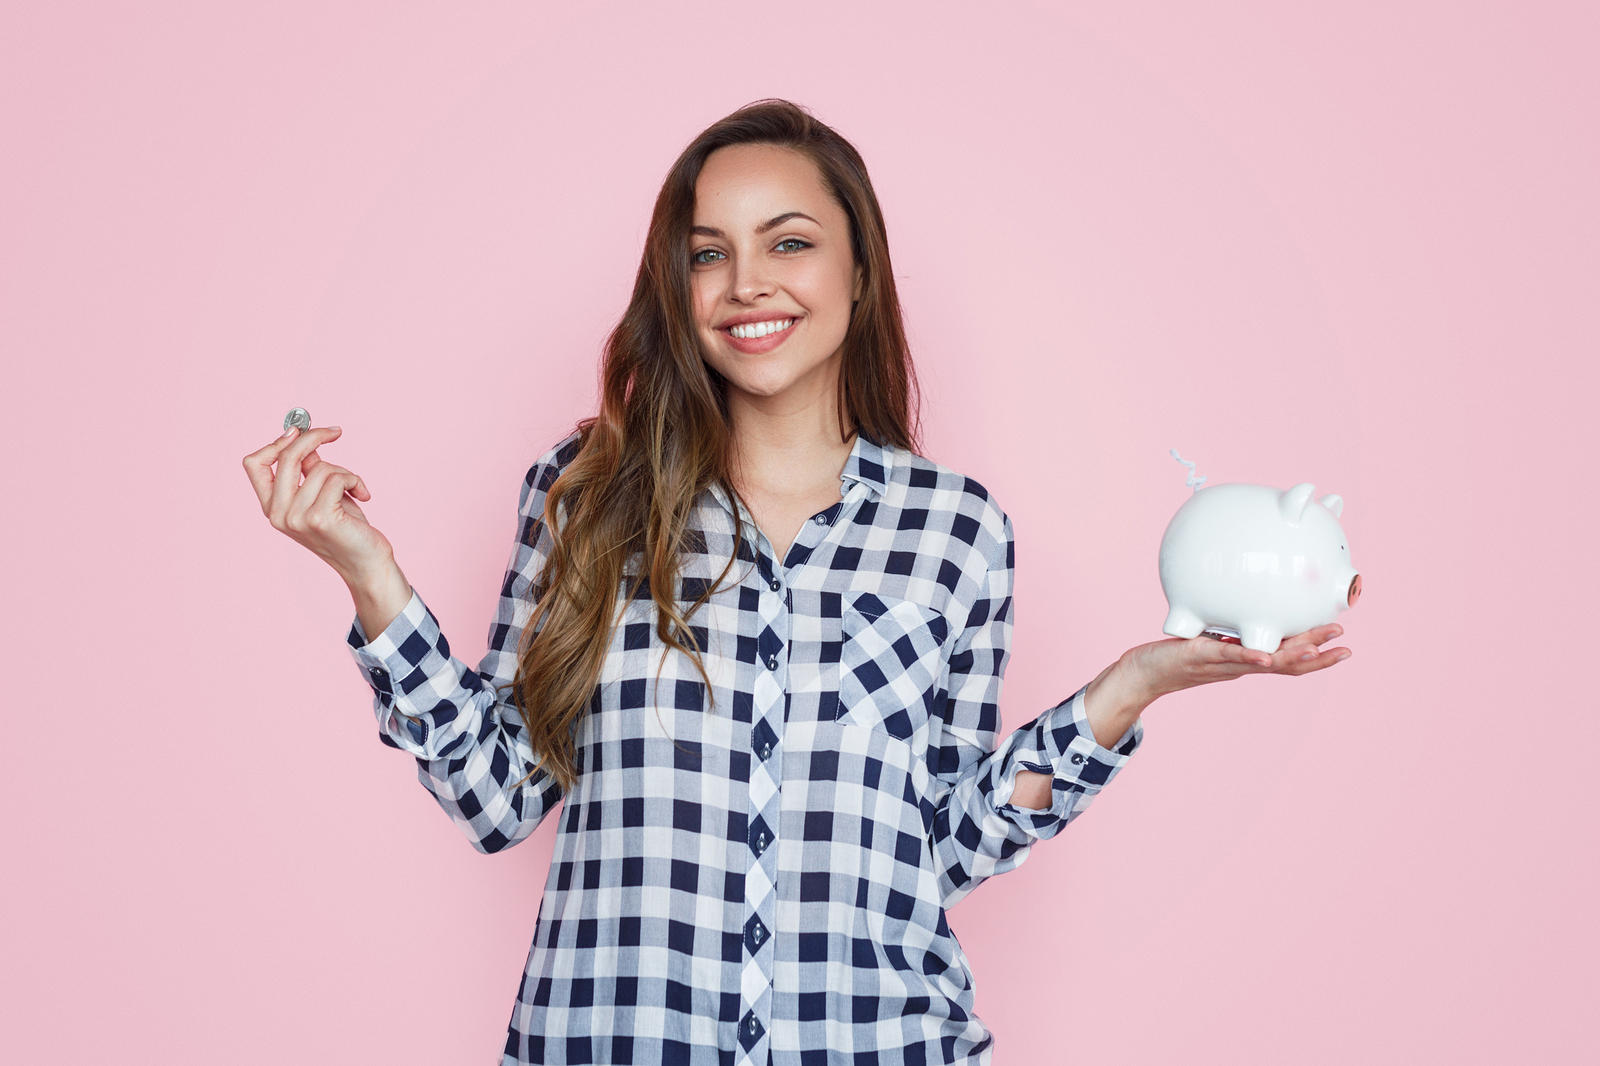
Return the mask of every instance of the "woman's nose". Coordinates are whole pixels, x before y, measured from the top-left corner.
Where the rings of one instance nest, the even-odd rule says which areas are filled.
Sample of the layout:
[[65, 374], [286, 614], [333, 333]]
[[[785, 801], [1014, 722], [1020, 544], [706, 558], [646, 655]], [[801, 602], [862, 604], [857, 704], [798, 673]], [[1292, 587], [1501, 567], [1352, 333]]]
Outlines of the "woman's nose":
[[775, 293], [776, 285], [766, 267], [765, 261], [759, 257], [740, 256], [736, 258], [733, 266], [732, 289], [731, 294], [736, 301], [747, 303]]

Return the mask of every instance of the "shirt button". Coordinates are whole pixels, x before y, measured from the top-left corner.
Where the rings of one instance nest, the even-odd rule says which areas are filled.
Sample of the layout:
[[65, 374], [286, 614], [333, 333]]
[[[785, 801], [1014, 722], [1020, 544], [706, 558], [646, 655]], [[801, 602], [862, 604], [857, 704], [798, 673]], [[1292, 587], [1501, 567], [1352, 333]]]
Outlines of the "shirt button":
[[828, 519], [826, 515], [821, 512], [814, 517], [814, 522], [819, 525], [828, 525]]
[[755, 850], [758, 855], [763, 853], [769, 843], [769, 836], [763, 831], [757, 835], [755, 842]]
[[779, 580], [774, 579], [769, 582], [771, 590], [776, 591], [780, 589], [781, 584]]
[[373, 679], [381, 679], [383, 675], [383, 671], [378, 668], [371, 668], [368, 672]]
[[1084, 755], [1075, 752], [1071, 757], [1071, 763], [1074, 765], [1081, 765], [1084, 761]]
[[771, 671], [777, 671], [779, 664], [779, 660], [775, 655], [768, 658], [766, 664], [767, 668]]
[[772, 748], [771, 744], [768, 743], [763, 745], [759, 751], [760, 758], [764, 761], [771, 757]]

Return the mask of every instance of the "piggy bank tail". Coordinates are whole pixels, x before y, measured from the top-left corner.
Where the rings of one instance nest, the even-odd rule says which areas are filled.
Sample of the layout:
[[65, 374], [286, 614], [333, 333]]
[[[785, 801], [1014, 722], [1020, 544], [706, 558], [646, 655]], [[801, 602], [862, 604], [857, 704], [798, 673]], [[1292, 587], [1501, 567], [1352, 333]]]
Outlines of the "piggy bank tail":
[[1171, 456], [1187, 468], [1189, 472], [1185, 484], [1196, 492], [1202, 487], [1207, 478], [1203, 476], [1197, 478], [1195, 475], [1196, 463], [1182, 459], [1176, 448], [1172, 448], [1170, 452]]

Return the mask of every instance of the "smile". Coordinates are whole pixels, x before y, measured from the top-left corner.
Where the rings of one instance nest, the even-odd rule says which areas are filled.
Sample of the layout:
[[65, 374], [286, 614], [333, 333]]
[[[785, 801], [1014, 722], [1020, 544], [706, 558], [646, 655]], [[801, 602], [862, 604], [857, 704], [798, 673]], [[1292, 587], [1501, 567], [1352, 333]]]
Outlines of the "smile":
[[792, 326], [796, 320], [792, 318], [735, 325], [727, 328], [728, 333], [733, 337], [740, 339], [756, 339], [786, 330]]

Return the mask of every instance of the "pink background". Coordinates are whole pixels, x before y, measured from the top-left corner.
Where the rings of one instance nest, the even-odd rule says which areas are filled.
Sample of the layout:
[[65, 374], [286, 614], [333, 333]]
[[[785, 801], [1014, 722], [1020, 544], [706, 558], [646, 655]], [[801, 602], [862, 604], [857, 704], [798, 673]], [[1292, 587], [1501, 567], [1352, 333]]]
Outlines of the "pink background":
[[1597, 963], [1595, 554], [1600, 8], [1581, 3], [1347, 3], [887, 4], [189, 3], [9, 4], [0, 13], [0, 331], [12, 449], [3, 480], [6, 765], [0, 1015], [8, 1061], [485, 1063], [496, 1059], [531, 934], [556, 820], [503, 857], [477, 856], [416, 783], [411, 760], [378, 745], [366, 687], [341, 644], [351, 607], [335, 575], [264, 522], [239, 465], [295, 404], [347, 430], [329, 456], [365, 475], [370, 511], [465, 659], [481, 654], [524, 469], [594, 403], [596, 350], [628, 293], [655, 188], [675, 154], [700, 127], [754, 97], [804, 101], [861, 147], [878, 184], [926, 393], [927, 452], [993, 489], [1019, 531], [1019, 621], [1005, 711], [1014, 727], [1070, 692], [1127, 646], [1160, 636], [1157, 541], [1185, 492], [1173, 445], [1212, 478], [1338, 491], [1367, 597], [1345, 620], [1352, 661], [1314, 679], [1253, 679], [1166, 699], [1147, 714], [1148, 746], [1080, 824], [952, 911], [1002, 1063], [1592, 1063]]

